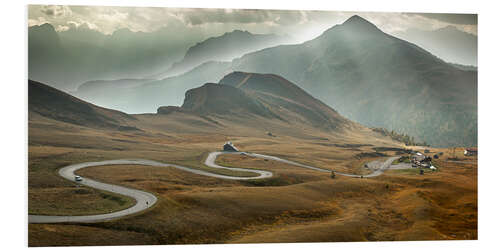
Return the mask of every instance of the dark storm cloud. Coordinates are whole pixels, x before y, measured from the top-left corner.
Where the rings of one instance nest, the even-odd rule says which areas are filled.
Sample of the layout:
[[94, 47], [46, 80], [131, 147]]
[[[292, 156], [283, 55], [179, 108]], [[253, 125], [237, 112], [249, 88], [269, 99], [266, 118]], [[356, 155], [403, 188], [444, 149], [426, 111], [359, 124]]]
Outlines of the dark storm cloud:
[[477, 25], [477, 14], [454, 14], [432, 13], [415, 13], [411, 15], [417, 15], [422, 16], [428, 18], [437, 20], [453, 24], [464, 25]]

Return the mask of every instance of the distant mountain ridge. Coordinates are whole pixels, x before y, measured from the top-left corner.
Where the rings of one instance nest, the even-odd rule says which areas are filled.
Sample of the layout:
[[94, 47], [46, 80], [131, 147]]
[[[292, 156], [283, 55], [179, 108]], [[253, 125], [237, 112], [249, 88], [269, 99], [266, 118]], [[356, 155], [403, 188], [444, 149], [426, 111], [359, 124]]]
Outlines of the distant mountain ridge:
[[413, 28], [395, 33], [395, 36], [416, 44], [424, 48], [430, 52], [451, 63], [466, 65], [477, 66], [478, 37], [472, 34], [459, 30], [453, 26], [447, 26], [434, 30], [422, 30]]
[[247, 31], [238, 30], [234, 30], [231, 32], [227, 32], [220, 36], [215, 37], [211, 37], [203, 41], [197, 43], [189, 48], [181, 61], [174, 63], [167, 71], [154, 76], [154, 78], [162, 79], [163, 78], [184, 73], [206, 62], [213, 61], [230, 61], [247, 53], [274, 46], [286, 43], [290, 38], [273, 34], [253, 34]]
[[30, 79], [48, 83], [52, 86], [62, 90], [75, 90], [81, 83], [94, 80], [108, 80], [128, 78], [140, 78], [157, 72], [169, 66], [174, 62], [182, 58], [190, 43], [204, 39], [203, 35], [194, 31], [179, 38], [173, 37], [167, 28], [148, 33], [140, 32], [133, 32], [127, 29], [120, 29], [109, 35], [92, 30], [85, 25], [71, 28], [65, 31], [57, 32], [51, 24], [46, 23], [40, 26], [36, 25], [28, 28], [28, 74]]

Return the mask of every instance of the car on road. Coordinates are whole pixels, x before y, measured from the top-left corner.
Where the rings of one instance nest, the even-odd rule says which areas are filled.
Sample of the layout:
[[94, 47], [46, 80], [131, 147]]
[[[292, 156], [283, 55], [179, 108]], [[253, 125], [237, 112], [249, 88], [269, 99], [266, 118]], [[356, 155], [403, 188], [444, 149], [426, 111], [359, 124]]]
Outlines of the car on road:
[[84, 179], [82, 177], [77, 175], [76, 177], [75, 175], [75, 181], [81, 181]]

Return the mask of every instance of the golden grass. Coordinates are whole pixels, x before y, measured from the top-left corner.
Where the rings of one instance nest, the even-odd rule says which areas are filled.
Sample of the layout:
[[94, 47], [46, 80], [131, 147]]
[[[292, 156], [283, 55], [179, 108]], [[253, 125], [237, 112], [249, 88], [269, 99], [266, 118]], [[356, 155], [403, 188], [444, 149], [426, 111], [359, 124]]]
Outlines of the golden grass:
[[[107, 222], [87, 224], [29, 225], [29, 246], [79, 245], [168, 244], [247, 242], [290, 242], [469, 239], [477, 239], [477, 166], [472, 164], [456, 164], [438, 160], [440, 171], [421, 176], [393, 171], [372, 179], [349, 178], [341, 176], [331, 179], [327, 174], [274, 162], [238, 155], [222, 155], [217, 161], [223, 165], [271, 170], [275, 175], [272, 179], [257, 181], [230, 181], [201, 176], [174, 169], [139, 166], [107, 166], [87, 168], [77, 173], [88, 177], [152, 192], [159, 197], [158, 204], [148, 211], [122, 219]], [[330, 134], [307, 128], [300, 129], [294, 128], [278, 130], [279, 126], [260, 128], [257, 121], [246, 128], [228, 123], [223, 129], [191, 126], [165, 117], [157, 119], [150, 115], [139, 116], [138, 127], [146, 132], [119, 132], [94, 130], [61, 124], [30, 123], [28, 182], [29, 186], [29, 210], [50, 214], [50, 203], [62, 210], [72, 207], [82, 208], [81, 213], [94, 211], [92, 207], [65, 203], [83, 202], [112, 209], [118, 208], [96, 192], [72, 201], [75, 188], [72, 183], [57, 176], [57, 169], [72, 163], [124, 158], [142, 158], [200, 168], [206, 153], [220, 149], [224, 141], [232, 140], [241, 150], [272, 155], [336, 171], [357, 173], [368, 158], [356, 159], [355, 155], [361, 152], [374, 152], [373, 146], [401, 146], [365, 132], [360, 133]], [[372, 144], [353, 148], [335, 146], [349, 143]], [[443, 160], [451, 154], [444, 149], [430, 149], [434, 152], [444, 151]], [[268, 137], [264, 131], [271, 131], [276, 137]], [[190, 116], [182, 119], [198, 119]]]
[[[117, 194], [99, 190], [97, 190], [82, 186], [76, 186], [74, 187], [46, 188], [33, 188], [28, 190], [29, 210], [29, 214], [48, 215], [86, 215], [107, 213], [124, 209], [132, 206], [137, 202], [132, 198]], [[45, 202], [35, 202], [43, 200]]]

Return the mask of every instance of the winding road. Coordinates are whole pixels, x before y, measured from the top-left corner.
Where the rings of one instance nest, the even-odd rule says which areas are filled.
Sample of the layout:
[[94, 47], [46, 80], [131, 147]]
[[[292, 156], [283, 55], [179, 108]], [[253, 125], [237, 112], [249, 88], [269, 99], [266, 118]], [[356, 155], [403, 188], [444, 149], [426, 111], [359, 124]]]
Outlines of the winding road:
[[[227, 169], [232, 171], [249, 172], [258, 174], [258, 176], [248, 177], [242, 177], [223, 175], [195, 169], [174, 164], [163, 163], [155, 161], [143, 159], [131, 159], [109, 160], [105, 161], [80, 163], [67, 166], [60, 169], [58, 173], [64, 178], [74, 182], [75, 171], [83, 168], [95, 166], [124, 165], [141, 165], [159, 167], [171, 167], [196, 174], [217, 178], [235, 180], [245, 180], [269, 178], [273, 176], [272, 172], [263, 170], [227, 167], [220, 166], [215, 163], [217, 156], [224, 154], [243, 154], [248, 156], [277, 161], [300, 167], [327, 173], [332, 172], [330, 170], [314, 167], [276, 157], [261, 154], [241, 152], [211, 152], [205, 160], [205, 165], [212, 168], [221, 169]], [[157, 197], [151, 193], [131, 188], [105, 183], [86, 178], [78, 183], [94, 188], [120, 194], [134, 198], [137, 201], [135, 205], [126, 209], [115, 212], [95, 215], [67, 216], [29, 215], [28, 219], [29, 223], [52, 223], [75, 222], [82, 222], [89, 223], [110, 220], [137, 213], [147, 209], [152, 206], [157, 202]], [[384, 173], [382, 172], [391, 167], [391, 163], [399, 157], [390, 157], [376, 170], [370, 174], [364, 176], [335, 172], [335, 174], [352, 177], [374, 177]]]

